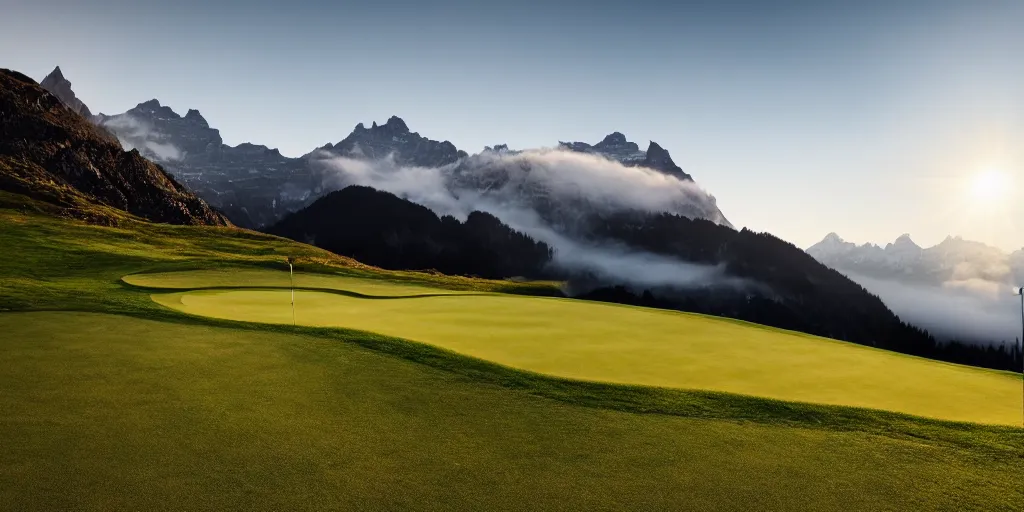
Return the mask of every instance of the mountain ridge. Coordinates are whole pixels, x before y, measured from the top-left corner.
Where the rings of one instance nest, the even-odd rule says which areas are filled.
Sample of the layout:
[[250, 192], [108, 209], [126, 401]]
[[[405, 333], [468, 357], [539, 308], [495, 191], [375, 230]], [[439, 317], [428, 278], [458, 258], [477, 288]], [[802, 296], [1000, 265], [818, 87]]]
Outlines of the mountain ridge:
[[806, 252], [825, 264], [842, 271], [851, 272], [877, 279], [892, 279], [910, 283], [940, 286], [947, 282], [975, 279], [1007, 284], [1024, 281], [1024, 248], [1011, 252], [979, 242], [967, 240], [960, 236], [947, 236], [941, 243], [928, 247], [921, 247], [913, 241], [909, 234], [904, 234], [884, 247], [869, 243], [858, 245], [844, 240], [835, 233], [830, 233], [821, 241], [807, 248]]
[[17, 72], [3, 69], [0, 73], [0, 160], [0, 188], [55, 206], [77, 217], [95, 221], [114, 220], [90, 207], [98, 204], [124, 211], [152, 221], [179, 224], [228, 225], [227, 221], [203, 201], [190, 192], [160, 167], [145, 159], [136, 151], [124, 151], [116, 139], [30, 78]]

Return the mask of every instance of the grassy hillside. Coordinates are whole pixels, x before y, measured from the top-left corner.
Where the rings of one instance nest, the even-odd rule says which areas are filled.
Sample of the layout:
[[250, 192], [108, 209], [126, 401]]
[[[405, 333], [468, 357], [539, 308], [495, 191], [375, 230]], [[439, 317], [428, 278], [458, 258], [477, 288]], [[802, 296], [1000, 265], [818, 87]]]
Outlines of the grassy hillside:
[[[126, 218], [119, 227], [100, 227], [46, 217], [21, 198], [0, 194], [0, 240], [6, 254], [0, 268], [0, 440], [0, 503], [14, 510], [179, 508], [192, 510], [351, 509], [520, 510], [524, 509], [867, 510], [903, 509], [1016, 510], [1024, 499], [1018, 476], [1024, 469], [1024, 429], [945, 422], [880, 411], [785, 402], [731, 394], [575, 381], [525, 372], [427, 345], [358, 331], [237, 322], [184, 315], [152, 301], [154, 291], [120, 281], [123, 275], [169, 271], [245, 269], [249, 285], [278, 286], [258, 279], [279, 280], [284, 256], [297, 257], [302, 271], [358, 278], [356, 292], [368, 295], [401, 296], [406, 285], [483, 293], [502, 291], [554, 293], [551, 284], [516, 283], [375, 270], [307, 246], [232, 228], [156, 226]], [[334, 278], [303, 274], [300, 284], [329, 289]], [[384, 304], [469, 298], [467, 296], [361, 301]], [[201, 274], [203, 287], [231, 285], [212, 278], [224, 273]], [[135, 283], [175, 288], [137, 275]]]

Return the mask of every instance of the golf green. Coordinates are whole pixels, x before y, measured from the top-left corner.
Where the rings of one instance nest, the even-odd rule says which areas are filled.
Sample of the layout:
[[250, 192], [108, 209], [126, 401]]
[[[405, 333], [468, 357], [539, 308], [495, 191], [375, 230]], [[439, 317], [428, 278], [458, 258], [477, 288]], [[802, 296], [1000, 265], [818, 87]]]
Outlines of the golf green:
[[[413, 340], [520, 369], [574, 379], [727, 392], [792, 401], [873, 408], [948, 420], [1010, 425], [1020, 423], [1020, 377], [1007, 373], [932, 361], [858, 345], [707, 316], [574, 300], [503, 295], [460, 295], [374, 300], [328, 292], [296, 291], [295, 319], [300, 325], [353, 328]], [[158, 303], [191, 314], [233, 320], [284, 324], [293, 322], [288, 290], [255, 289], [251, 290], [203, 290], [153, 295]]]

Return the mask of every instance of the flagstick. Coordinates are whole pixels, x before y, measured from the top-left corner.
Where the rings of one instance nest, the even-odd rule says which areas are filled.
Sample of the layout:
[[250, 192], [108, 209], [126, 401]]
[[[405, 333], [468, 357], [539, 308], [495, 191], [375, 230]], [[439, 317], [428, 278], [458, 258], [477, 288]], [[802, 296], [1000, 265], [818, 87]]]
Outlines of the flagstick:
[[291, 290], [291, 305], [293, 321], [293, 326], [295, 326], [295, 293], [294, 288], [293, 265], [289, 259], [290, 284]]
[[1020, 342], [1021, 348], [1020, 352], [1022, 361], [1022, 427], [1024, 427], [1024, 284], [1022, 284], [1017, 291], [1021, 298], [1021, 318], [1022, 330]]

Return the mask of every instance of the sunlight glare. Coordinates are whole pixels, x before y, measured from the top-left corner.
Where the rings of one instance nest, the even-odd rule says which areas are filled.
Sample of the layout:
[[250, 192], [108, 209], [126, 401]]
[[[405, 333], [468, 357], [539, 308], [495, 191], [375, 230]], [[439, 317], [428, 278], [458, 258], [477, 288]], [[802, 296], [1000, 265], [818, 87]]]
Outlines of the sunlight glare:
[[1009, 192], [1011, 187], [1011, 179], [1009, 173], [998, 170], [987, 170], [977, 174], [973, 177], [972, 192], [975, 199], [979, 201], [995, 201], [1003, 199]]

